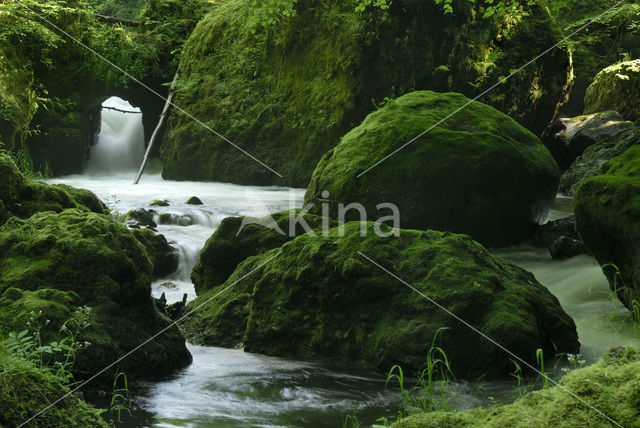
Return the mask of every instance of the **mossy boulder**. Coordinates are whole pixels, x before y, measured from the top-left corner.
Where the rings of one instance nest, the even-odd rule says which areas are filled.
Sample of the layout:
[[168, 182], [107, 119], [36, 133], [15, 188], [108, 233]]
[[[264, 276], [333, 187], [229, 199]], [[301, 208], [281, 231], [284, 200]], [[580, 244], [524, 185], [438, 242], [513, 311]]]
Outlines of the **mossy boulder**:
[[607, 110], [614, 110], [620, 113], [626, 120], [635, 121], [640, 120], [640, 59], [630, 61], [622, 62], [606, 68], [597, 75], [594, 81], [589, 87], [586, 92], [585, 99], [585, 114], [594, 113]]
[[[640, 407], [638, 403], [638, 392], [640, 388], [640, 351], [636, 348], [628, 347], [611, 349], [596, 364], [575, 370], [565, 376], [558, 386], [529, 393], [512, 404], [485, 409], [479, 408], [456, 412], [436, 412], [417, 414], [406, 418], [394, 424], [392, 428], [487, 427], [522, 427], [541, 426], [569, 428], [578, 426], [588, 428], [622, 426], [632, 428], [640, 428]], [[579, 401], [574, 394], [585, 402]]]
[[636, 126], [624, 127], [621, 131], [590, 146], [572, 163], [568, 170], [563, 173], [560, 179], [559, 191], [568, 196], [574, 196], [579, 185], [585, 180], [599, 174], [602, 167], [606, 162], [626, 152], [629, 148], [640, 144], [640, 126]]
[[[488, 247], [515, 243], [532, 235], [538, 222], [544, 219], [557, 190], [559, 172], [555, 161], [539, 139], [506, 115], [481, 102], [472, 102], [461, 94], [418, 91], [403, 96], [370, 115], [358, 126], [345, 135], [337, 146], [326, 153], [317, 165], [305, 196], [305, 203], [315, 204], [311, 212], [318, 213], [322, 204], [330, 204], [330, 216], [337, 217], [340, 204], [359, 203], [365, 207], [369, 221], [391, 213], [387, 210], [378, 211], [377, 204], [394, 203], [399, 208], [401, 227], [444, 230], [468, 234]], [[463, 109], [393, 155], [396, 150], [443, 119], [458, 107]], [[345, 218], [355, 220], [360, 213], [351, 209]]]
[[38, 212], [45, 211], [59, 212], [68, 208], [77, 208], [82, 210], [103, 213], [107, 211], [106, 206], [91, 192], [87, 190], [74, 188], [63, 184], [51, 185], [25, 178], [20, 172], [11, 157], [5, 154], [0, 154], [0, 225], [10, 217], [15, 216], [25, 219]]
[[440, 343], [450, 359], [454, 373], [459, 377], [508, 376], [513, 364], [503, 351], [364, 258], [363, 253], [525, 360], [535, 364], [536, 349], [543, 348], [546, 356], [558, 352], [576, 352], [579, 348], [575, 325], [554, 296], [536, 281], [533, 275], [511, 263], [488, 253], [486, 249], [467, 236], [435, 231], [401, 230], [399, 237], [380, 237], [374, 232], [390, 233], [390, 227], [372, 223], [348, 222], [341, 233], [340, 227], [330, 229], [327, 236], [304, 234], [278, 248], [243, 261], [225, 283], [205, 293], [189, 304], [188, 309], [210, 300], [185, 321], [184, 327], [190, 339], [198, 343], [217, 346], [237, 346], [242, 343], [246, 351], [303, 359], [364, 366], [385, 371], [399, 363], [408, 372], [420, 369], [426, 361], [426, 352], [439, 328], [448, 328], [441, 334]]
[[178, 253], [176, 249], [170, 245], [164, 235], [159, 234], [148, 228], [141, 229], [132, 229], [133, 235], [145, 248], [153, 267], [153, 275], [154, 279], [163, 278], [168, 276], [177, 270], [179, 263]]
[[585, 244], [603, 268], [611, 287], [625, 306], [630, 309], [640, 308], [640, 243], [640, 146], [633, 146], [623, 154], [605, 163], [602, 169], [602, 174], [586, 180], [578, 187], [574, 203], [577, 231]]
[[[77, 355], [75, 370], [79, 378], [86, 378], [102, 369], [146, 339], [169, 325], [170, 321], [156, 310], [152, 300], [150, 286], [153, 268], [145, 249], [125, 226], [104, 215], [69, 209], [58, 214], [51, 212], [38, 213], [25, 220], [11, 218], [0, 229], [0, 285], [2, 329], [5, 333], [9, 331], [21, 331], [30, 312], [41, 310], [52, 317], [47, 331], [54, 335], [67, 311], [73, 312], [79, 305], [92, 307], [89, 327], [80, 338], [92, 344]], [[187, 365], [191, 360], [182, 335], [177, 328], [171, 328], [121, 362], [118, 367], [127, 373], [130, 379], [157, 378]], [[111, 371], [97, 380], [108, 384], [114, 379]]]
[[[19, 426], [37, 413], [69, 392], [69, 388], [61, 384], [58, 378], [37, 368], [32, 364], [9, 353], [4, 348], [0, 347], [0, 426], [7, 427]], [[32, 422], [27, 426], [40, 427], [108, 427], [107, 423], [102, 419], [97, 410], [85, 402], [75, 394], [70, 394]]]
[[[186, 180], [209, 180], [249, 184], [284, 184], [299, 187], [306, 186], [316, 163], [346, 133], [387, 100], [420, 89], [461, 92], [470, 97], [478, 95], [559, 40], [559, 32], [545, 8], [532, 2], [524, 7], [528, 15], [511, 14], [500, 19], [484, 18], [483, 6], [469, 1], [457, 1], [455, 14], [445, 14], [441, 6], [432, 1], [401, 0], [390, 2], [388, 10], [370, 6], [361, 12], [349, 1], [325, 2], [314, 0], [291, 2], [291, 11], [282, 19], [280, 6], [267, 2], [247, 7], [243, 0], [224, 0], [213, 3], [211, 11], [198, 24], [186, 43], [180, 61], [180, 82], [176, 100], [189, 114], [174, 111], [162, 147], [164, 178]], [[510, 115], [538, 135], [551, 121], [569, 86], [571, 68], [567, 51], [557, 48], [488, 93], [482, 100]], [[281, 174], [281, 178], [209, 130], [214, 130]], [[206, 123], [207, 127], [193, 121], [191, 115]]]
[[322, 227], [323, 223], [332, 227], [337, 225], [336, 221], [307, 213], [302, 214], [302, 210], [296, 209], [279, 212], [262, 218], [245, 217], [226, 217], [206, 243], [192, 272], [191, 277], [195, 287], [196, 293], [200, 294], [225, 282], [240, 262], [251, 256], [263, 253], [273, 248], [279, 247], [300, 234], [308, 232], [301, 223], [295, 219], [299, 216], [312, 229], [318, 229]]

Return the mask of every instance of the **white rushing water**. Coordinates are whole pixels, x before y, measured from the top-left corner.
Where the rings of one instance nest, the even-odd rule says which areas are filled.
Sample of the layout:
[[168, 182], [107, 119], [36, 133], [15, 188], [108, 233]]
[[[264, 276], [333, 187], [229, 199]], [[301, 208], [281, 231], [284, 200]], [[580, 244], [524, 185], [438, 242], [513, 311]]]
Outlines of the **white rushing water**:
[[[101, 120], [101, 131], [98, 137], [98, 143], [91, 148], [88, 164], [85, 173], [93, 175], [101, 175], [133, 170], [139, 166], [144, 155], [145, 147], [142, 119], [142, 114], [129, 114], [103, 108]], [[141, 112], [138, 108], [133, 108], [128, 102], [116, 97], [112, 97], [103, 102], [103, 107], [116, 108], [120, 110]]]
[[[397, 410], [399, 392], [385, 389], [383, 376], [276, 358], [247, 354], [241, 351], [188, 345], [194, 357], [193, 364], [169, 380], [147, 384], [144, 393], [136, 398], [137, 410], [125, 426], [192, 427], [339, 427], [344, 416], [357, 410], [360, 421], [371, 424], [380, 416], [393, 416]], [[223, 183], [165, 181], [152, 167], [137, 186], [132, 183], [144, 151], [141, 116], [104, 110], [102, 120], [102, 130], [98, 143], [92, 151], [86, 174], [52, 179], [50, 183], [63, 183], [92, 190], [107, 204], [114, 214], [123, 216], [130, 210], [140, 208], [154, 210], [158, 229], [179, 252], [180, 264], [176, 273], [153, 284], [153, 294], [157, 297], [164, 291], [169, 302], [180, 300], [185, 292], [190, 300], [196, 296], [189, 275], [206, 241], [224, 217], [244, 215], [262, 216], [268, 213], [301, 206], [304, 190], [273, 187], [243, 186]], [[597, 359], [608, 347], [637, 342], [635, 332], [629, 322], [629, 312], [610, 296], [607, 282], [599, 267], [591, 257], [583, 255], [565, 260], [552, 260], [546, 249], [518, 246], [495, 252], [533, 272], [538, 280], [557, 296], [564, 308], [576, 322], [584, 356], [589, 360]], [[455, 382], [451, 388], [451, 407], [460, 409], [483, 404], [477, 397], [478, 385]], [[493, 397], [510, 396], [514, 382], [493, 382], [484, 384], [481, 388]], [[570, 214], [572, 199], [559, 197], [549, 215], [550, 221]], [[127, 102], [110, 98], [108, 104], [123, 109], [131, 109]], [[186, 200], [193, 195], [201, 198], [203, 205], [186, 205]], [[168, 206], [150, 206], [153, 200], [167, 200]], [[159, 224], [160, 215], [171, 218], [170, 224]]]

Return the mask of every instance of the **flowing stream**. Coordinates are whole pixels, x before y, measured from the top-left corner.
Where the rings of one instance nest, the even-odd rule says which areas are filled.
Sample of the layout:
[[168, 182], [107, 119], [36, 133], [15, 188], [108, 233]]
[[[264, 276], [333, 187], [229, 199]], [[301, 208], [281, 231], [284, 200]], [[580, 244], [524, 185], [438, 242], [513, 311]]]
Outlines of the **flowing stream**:
[[[145, 384], [136, 391], [134, 416], [125, 420], [125, 426], [197, 427], [340, 427], [344, 417], [356, 411], [360, 422], [371, 424], [380, 416], [392, 416], [397, 413], [400, 396], [397, 390], [385, 388], [385, 376], [369, 372], [245, 353], [239, 350], [189, 345], [194, 363], [169, 380]], [[190, 301], [196, 296], [189, 275], [201, 249], [222, 219], [228, 216], [249, 215], [258, 216], [302, 205], [304, 189], [246, 186], [220, 183], [166, 181], [161, 178], [158, 166], [150, 165], [138, 185], [131, 184], [144, 152], [141, 115], [103, 110], [101, 132], [84, 174], [48, 180], [92, 190], [121, 218], [131, 209], [142, 208], [155, 210], [159, 231], [179, 251], [180, 265], [176, 273], [153, 284], [153, 293], [156, 297], [164, 292], [169, 302], [179, 301], [186, 292]], [[610, 296], [608, 285], [597, 263], [587, 255], [560, 261], [551, 259], [546, 249], [518, 246], [495, 251], [534, 273], [539, 281], [553, 292], [577, 324], [584, 360], [593, 361], [611, 346], [633, 343], [639, 344], [627, 310]], [[490, 395], [503, 402], [513, 398], [514, 382], [494, 382], [487, 384], [456, 382], [451, 387], [451, 408], [462, 409], [488, 403]], [[570, 214], [571, 200], [559, 197], [548, 218], [556, 219]], [[122, 100], [111, 98], [104, 104], [131, 111], [131, 106]], [[186, 205], [189, 196], [198, 196], [204, 205]], [[151, 206], [151, 202], [158, 199], [167, 200], [168, 206]]]

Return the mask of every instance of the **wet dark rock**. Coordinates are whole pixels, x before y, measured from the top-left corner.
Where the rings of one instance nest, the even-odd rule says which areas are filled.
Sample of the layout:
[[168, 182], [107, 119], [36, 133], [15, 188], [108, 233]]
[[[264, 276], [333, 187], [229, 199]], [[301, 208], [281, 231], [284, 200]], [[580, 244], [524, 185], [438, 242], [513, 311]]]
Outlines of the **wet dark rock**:
[[147, 210], [143, 208], [137, 208], [139, 209], [132, 210], [127, 214], [126, 221], [128, 225], [130, 220], [135, 221], [138, 226], [146, 226], [157, 227], [157, 224], [154, 220], [154, 210]]
[[203, 205], [203, 203], [198, 197], [194, 196], [193, 196], [189, 198], [185, 203], [189, 205]]
[[575, 218], [574, 215], [560, 219], [551, 221], [539, 226], [537, 231], [532, 240], [532, 245], [539, 247], [548, 247], [553, 242], [562, 236], [565, 236], [572, 239], [579, 239], [578, 235], [575, 229]]
[[581, 254], [589, 254], [588, 250], [582, 241], [564, 236], [561, 236], [549, 245], [549, 251], [552, 258], [557, 259], [567, 258], [575, 256]]
[[165, 207], [170, 205], [168, 201], [164, 200], [153, 200], [150, 205], [153, 206], [160, 206]]
[[581, 155], [588, 147], [617, 135], [633, 126], [633, 122], [627, 121], [618, 113], [614, 111], [606, 111], [593, 114], [558, 119], [552, 127], [551, 137], [542, 138], [544, 143], [554, 157], [562, 172], [566, 171], [577, 157]]
[[563, 173], [560, 180], [559, 191], [564, 194], [570, 196], [574, 196], [577, 188], [581, 183], [588, 178], [598, 175], [604, 163], [613, 158], [621, 155], [631, 147], [640, 144], [640, 127], [636, 125], [631, 127], [626, 127], [619, 133], [609, 138], [592, 145], [585, 150], [583, 154], [576, 159], [567, 171]]

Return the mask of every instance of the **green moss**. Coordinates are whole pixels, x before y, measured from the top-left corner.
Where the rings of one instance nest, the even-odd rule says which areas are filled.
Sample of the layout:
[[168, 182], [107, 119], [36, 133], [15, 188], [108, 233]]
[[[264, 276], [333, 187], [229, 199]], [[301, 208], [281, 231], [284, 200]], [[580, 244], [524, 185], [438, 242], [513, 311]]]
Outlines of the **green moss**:
[[[608, 427], [613, 426], [640, 427], [640, 398], [637, 393], [640, 389], [640, 352], [634, 347], [612, 349], [595, 365], [575, 370], [565, 376], [560, 382], [561, 387], [554, 387], [530, 393], [512, 404], [488, 409], [475, 409], [458, 412], [436, 412], [414, 415], [394, 424], [394, 428], [460, 427], [520, 427], [541, 426], [570, 428], [578, 426], [583, 427]], [[578, 396], [588, 404], [584, 404], [574, 397], [568, 391]], [[613, 424], [594, 409], [601, 412], [617, 424]]]
[[602, 266], [612, 289], [617, 291], [618, 297], [629, 309], [633, 309], [635, 300], [635, 306], [640, 306], [640, 253], [640, 189], [640, 145], [631, 147], [623, 154], [605, 163], [602, 168], [602, 174], [586, 180], [578, 187], [574, 204], [577, 230], [582, 240]]
[[9, 216], [16, 216], [25, 219], [38, 212], [47, 211], [60, 212], [67, 208], [73, 208], [100, 213], [105, 213], [108, 209], [93, 193], [87, 190], [74, 188], [63, 184], [55, 185], [50, 185], [40, 182], [26, 179], [18, 170], [14, 162], [8, 155], [0, 154], [0, 200], [3, 204], [4, 218], [0, 211], [0, 226]]
[[594, 113], [606, 110], [614, 110], [618, 112], [627, 120], [636, 121], [640, 120], [640, 69], [640, 59], [637, 60], [619, 63], [606, 68], [599, 73], [592, 84], [587, 90], [585, 98], [585, 113]]
[[[180, 83], [176, 102], [191, 114], [283, 175], [281, 179], [184, 114], [175, 111], [170, 121], [170, 130], [162, 145], [165, 178], [228, 181], [244, 184], [284, 184], [306, 186], [314, 166], [323, 154], [387, 97], [394, 98], [417, 89], [455, 90], [471, 96], [478, 94], [555, 42], [557, 33], [544, 8], [532, 6], [526, 19], [512, 17], [497, 21], [481, 19], [469, 1], [462, 2], [455, 15], [445, 15], [436, 3], [410, 0], [393, 1], [387, 10], [372, 8], [357, 13], [352, 2], [322, 2], [318, 0], [303, 0], [295, 3], [293, 15], [272, 25], [262, 25], [264, 8], [249, 7], [241, 0], [223, 0], [213, 4], [211, 12], [200, 21], [185, 45], [180, 64]], [[537, 63], [493, 91], [485, 101], [514, 116], [536, 132], [541, 132], [553, 116], [567, 83], [568, 54], [557, 49], [543, 62]]]
[[[383, 203], [395, 203], [399, 209], [401, 226], [410, 228], [446, 230], [468, 234], [484, 244], [493, 246], [518, 242], [531, 235], [537, 222], [543, 219], [556, 193], [559, 176], [557, 165], [540, 140], [506, 115], [482, 103], [472, 102], [462, 95], [454, 93], [441, 94], [429, 91], [419, 91], [405, 95], [370, 115], [360, 124], [343, 137], [339, 145], [325, 154], [317, 166], [305, 195], [305, 203], [313, 203], [312, 212], [319, 212], [322, 203], [331, 204], [330, 215], [336, 217], [339, 211], [338, 204], [360, 203], [366, 208], [369, 221], [391, 213], [387, 210], [378, 210], [377, 205]], [[408, 142], [445, 118], [450, 112], [465, 107], [459, 113], [440, 124], [409, 145], [394, 153]], [[359, 177], [365, 171], [393, 153], [391, 157]], [[355, 219], [354, 211], [350, 211], [346, 219]], [[324, 191], [329, 191], [328, 199], [321, 196]]]
[[[8, 353], [4, 348], [0, 347], [0, 425], [8, 427], [20, 425], [53, 402], [69, 392], [68, 388], [60, 383], [59, 379], [38, 369], [29, 363]], [[86, 403], [76, 395], [70, 394], [28, 425], [35, 427], [78, 427], [82, 426], [103, 427], [108, 426], [99, 415], [98, 411]]]
[[[96, 373], [147, 338], [168, 326], [170, 321], [158, 313], [151, 299], [150, 286], [153, 268], [145, 249], [125, 226], [104, 215], [71, 209], [58, 213], [48, 212], [38, 213], [25, 220], [13, 218], [0, 227], [0, 274], [0, 317], [12, 317], [6, 328], [21, 331], [21, 323], [35, 306], [56, 310], [51, 314], [60, 313], [52, 321], [47, 331], [56, 332], [65, 309], [74, 311], [77, 305], [86, 305], [92, 308], [91, 325], [82, 339], [91, 342], [91, 346], [78, 354], [75, 369], [80, 378]], [[190, 356], [184, 345], [184, 339], [176, 328], [172, 328], [122, 362], [119, 366], [131, 379], [157, 377], [190, 363]], [[110, 384], [113, 373], [109, 372], [97, 380]]]
[[[279, 212], [263, 218], [239, 217], [229, 217], [224, 219], [205, 245], [196, 264], [193, 269], [191, 277], [197, 293], [200, 294], [225, 282], [240, 262], [251, 256], [263, 253], [270, 249], [278, 247], [302, 233], [306, 232], [300, 224], [296, 223], [295, 230], [290, 231], [290, 225], [297, 216], [301, 213], [300, 209]], [[302, 217], [312, 230], [322, 228], [323, 218], [307, 213]], [[332, 227], [338, 224], [333, 220], [325, 219], [327, 225]]]
[[179, 262], [177, 251], [171, 246], [163, 235], [159, 234], [148, 228], [142, 229], [132, 229], [133, 236], [144, 246], [153, 266], [153, 278], [165, 278], [177, 270]]
[[[420, 369], [425, 362], [427, 350], [437, 329], [448, 326], [440, 342], [450, 359], [454, 373], [459, 377], [494, 376], [506, 376], [513, 367], [508, 357], [498, 348], [475, 333], [359, 255], [360, 251], [392, 271], [422, 292], [528, 361], [535, 363], [536, 348], [543, 348], [546, 355], [554, 355], [554, 342], [560, 352], [576, 352], [579, 346], [574, 323], [561, 308], [556, 298], [537, 282], [531, 274], [506, 261], [490, 255], [483, 247], [466, 236], [432, 231], [402, 230], [398, 238], [382, 238], [375, 235], [373, 223], [366, 224], [367, 237], [360, 237], [360, 223], [352, 222], [345, 225], [345, 235], [341, 237], [338, 228], [330, 229], [328, 236], [301, 235], [281, 247], [243, 261], [226, 282], [201, 295], [187, 307], [192, 308], [212, 298], [187, 321], [197, 342], [209, 345], [232, 346], [243, 343], [246, 351], [297, 358], [371, 367], [385, 371], [395, 364], [400, 364], [408, 371]], [[240, 279], [280, 252], [277, 257], [246, 278]]]

